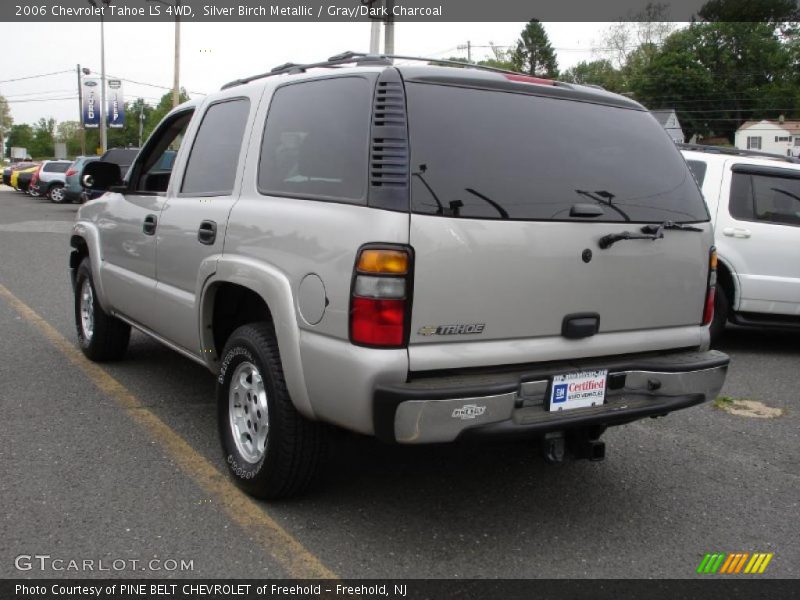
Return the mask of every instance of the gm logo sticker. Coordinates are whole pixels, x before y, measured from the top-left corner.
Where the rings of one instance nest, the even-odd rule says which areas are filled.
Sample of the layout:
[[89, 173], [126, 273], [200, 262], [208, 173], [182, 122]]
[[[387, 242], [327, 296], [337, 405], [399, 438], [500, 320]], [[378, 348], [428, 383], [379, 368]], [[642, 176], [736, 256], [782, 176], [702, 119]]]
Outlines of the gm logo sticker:
[[568, 388], [568, 384], [564, 383], [565, 384], [558, 384], [554, 386], [553, 394], [552, 399], [552, 403], [560, 403], [566, 401]]

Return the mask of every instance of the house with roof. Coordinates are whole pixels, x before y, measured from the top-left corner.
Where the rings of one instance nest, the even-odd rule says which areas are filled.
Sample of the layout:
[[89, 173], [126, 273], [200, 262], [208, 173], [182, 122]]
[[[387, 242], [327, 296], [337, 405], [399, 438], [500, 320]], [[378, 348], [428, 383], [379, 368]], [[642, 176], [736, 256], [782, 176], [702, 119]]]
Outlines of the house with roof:
[[787, 120], [782, 117], [776, 120], [745, 121], [735, 133], [735, 146], [740, 149], [753, 150], [787, 156], [800, 156], [800, 120]]
[[664, 109], [662, 110], [651, 110], [650, 112], [668, 133], [675, 143], [683, 143], [685, 140], [684, 134], [676, 113], [675, 109]]

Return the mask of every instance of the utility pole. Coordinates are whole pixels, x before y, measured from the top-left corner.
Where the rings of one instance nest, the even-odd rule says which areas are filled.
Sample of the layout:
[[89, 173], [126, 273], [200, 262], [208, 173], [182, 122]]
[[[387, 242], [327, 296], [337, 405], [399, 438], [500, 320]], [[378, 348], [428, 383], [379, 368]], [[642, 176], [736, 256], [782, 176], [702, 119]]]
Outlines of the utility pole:
[[177, 107], [180, 102], [180, 89], [179, 85], [180, 77], [180, 17], [177, 9], [181, 4], [181, 0], [175, 0], [175, 19], [174, 52], [174, 70], [173, 93], [173, 108]]
[[78, 95], [79, 117], [80, 132], [81, 154], [82, 156], [86, 155], [85, 141], [86, 143], [85, 129], [83, 119], [83, 107], [81, 70], [80, 64], [77, 64], [77, 75]]
[[394, 26], [393, 9], [395, 0], [385, 0], [385, 5], [387, 13], [384, 34], [384, 54], [391, 55], [395, 53], [394, 35]]
[[373, 19], [371, 25], [369, 52], [372, 54], [380, 54], [380, 42], [381, 24], [381, 20], [377, 19]]
[[459, 50], [466, 50], [467, 52], [467, 62], [472, 62], [472, 46], [471, 41], [467, 41], [466, 45], [461, 45], [457, 46], [458, 51]]
[[104, 13], [105, 7], [110, 6], [113, 0], [87, 0], [92, 7], [98, 8], [98, 2], [103, 6], [99, 6], [100, 10], [101, 38], [101, 109], [100, 113], [101, 119], [100, 125], [101, 135], [101, 145], [102, 153], [105, 153], [107, 149], [107, 142], [106, 115], [107, 111], [106, 102], [106, 85], [105, 62], [104, 39]]
[[146, 0], [146, 2], [155, 2], [166, 6], [173, 11], [175, 18], [174, 49], [174, 73], [172, 95], [172, 100], [173, 108], [178, 106], [180, 102], [180, 14], [181, 0], [173, 0], [170, 2], [163, 0]]
[[107, 115], [106, 98], [106, 80], [105, 63], [104, 40], [104, 21], [102, 11], [100, 19], [101, 21], [101, 143], [102, 153], [107, 152], [107, 126], [106, 119]]
[[138, 143], [138, 147], [141, 148], [143, 140], [143, 129], [145, 117], [144, 116], [144, 103], [142, 100], [140, 107], [139, 124]]

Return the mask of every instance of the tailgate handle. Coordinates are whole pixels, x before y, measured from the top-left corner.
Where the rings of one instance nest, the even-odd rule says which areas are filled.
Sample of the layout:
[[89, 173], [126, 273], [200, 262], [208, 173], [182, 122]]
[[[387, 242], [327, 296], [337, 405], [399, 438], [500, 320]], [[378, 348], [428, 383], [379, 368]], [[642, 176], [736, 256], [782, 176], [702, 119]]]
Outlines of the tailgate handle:
[[561, 334], [565, 337], [571, 339], [578, 339], [593, 336], [598, 332], [599, 328], [600, 315], [597, 313], [576, 313], [568, 315], [563, 318]]

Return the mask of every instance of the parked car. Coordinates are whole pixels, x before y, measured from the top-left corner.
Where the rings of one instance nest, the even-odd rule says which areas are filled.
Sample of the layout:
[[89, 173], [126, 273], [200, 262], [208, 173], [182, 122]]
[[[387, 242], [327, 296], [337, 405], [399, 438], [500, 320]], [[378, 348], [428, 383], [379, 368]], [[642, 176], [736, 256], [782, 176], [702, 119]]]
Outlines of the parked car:
[[[98, 159], [104, 162], [115, 164], [119, 167], [122, 174], [125, 175], [139, 152], [139, 148], [110, 148]], [[92, 199], [99, 197], [100, 193], [95, 192], [90, 189], [84, 189], [80, 197], [81, 202], [85, 202]]]
[[683, 154], [701, 187], [715, 227], [719, 265], [714, 318], [711, 328], [712, 338], [719, 339], [727, 322], [800, 331], [800, 160], [732, 149], [683, 145]]
[[[640, 103], [605, 91], [471, 65], [461, 68], [391, 64], [386, 58], [347, 53], [326, 61], [323, 66], [355, 65], [344, 70], [293, 65], [229, 84], [221, 91], [173, 109], [155, 130], [124, 179], [118, 166], [100, 161], [85, 166], [84, 182], [103, 196], [80, 207], [72, 232], [70, 261], [78, 342], [85, 355], [96, 362], [122, 358], [133, 326], [207, 368], [217, 377], [218, 418], [224, 455], [233, 479], [247, 492], [266, 499], [294, 495], [309, 486], [323, 453], [324, 422], [399, 444], [445, 443], [469, 437], [523, 435], [541, 442], [546, 460], [605, 457], [601, 435], [607, 427], [668, 414], [715, 398], [725, 378], [728, 356], [708, 349], [716, 263], [710, 217], [694, 179], [670, 137]], [[178, 148], [169, 176], [151, 173], [168, 147]]]
[[36, 175], [35, 181], [32, 181], [29, 193], [35, 196], [47, 196], [53, 203], [61, 203], [65, 201], [64, 189], [66, 173], [73, 161], [59, 160], [47, 160], [42, 162], [39, 170]]
[[18, 169], [12, 172], [10, 182], [12, 187], [13, 187], [18, 191], [27, 192], [31, 182], [33, 175], [40, 167], [38, 163], [34, 165], [26, 168]]
[[65, 174], [64, 199], [67, 202], [74, 202], [80, 200], [84, 188], [80, 185], [80, 176], [84, 166], [99, 159], [99, 156], [78, 156], [74, 162], [70, 166]]
[[3, 184], [13, 187], [11, 181], [13, 173], [16, 171], [34, 166], [35, 166], [35, 163], [29, 162], [16, 162], [18, 163], [13, 163], [5, 168], [4, 168], [2, 176], [2, 180]]

